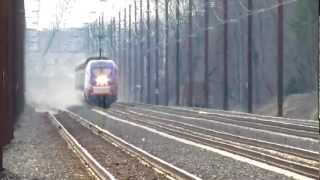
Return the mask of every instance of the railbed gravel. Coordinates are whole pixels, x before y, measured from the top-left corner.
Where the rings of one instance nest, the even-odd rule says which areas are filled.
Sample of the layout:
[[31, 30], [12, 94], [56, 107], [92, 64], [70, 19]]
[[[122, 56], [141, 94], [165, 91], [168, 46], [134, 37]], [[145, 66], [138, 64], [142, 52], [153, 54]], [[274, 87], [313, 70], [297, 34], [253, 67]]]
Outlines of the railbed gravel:
[[74, 106], [69, 109], [87, 119], [132, 144], [158, 157], [203, 179], [211, 179], [218, 180], [222, 179], [249, 180], [281, 180], [292, 179], [292, 178], [270, 171], [266, 170], [244, 162], [238, 161], [228, 157], [223, 156], [219, 154], [185, 144], [171, 140], [150, 132], [149, 131], [109, 119], [90, 110], [90, 107], [78, 107]]
[[121, 150], [90, 131], [90, 130], [84, 127], [65, 113], [60, 113], [55, 116], [62, 124], [72, 135], [91, 155], [117, 179], [122, 180], [133, 180], [138, 179], [155, 180], [157, 179], [164, 180], [168, 179], [165, 176], [158, 173], [151, 168], [142, 163], [137, 159], [129, 155]]
[[68, 146], [66, 142], [61, 137], [55, 127], [51, 123], [46, 114], [35, 112], [33, 108], [28, 105], [15, 127], [15, 137], [11, 143], [11, 144], [4, 148], [4, 166], [6, 169], [0, 176], [0, 180], [38, 180], [42, 179], [51, 180], [88, 180], [93, 179], [92, 175], [88, 173], [87, 169], [85, 167], [80, 161], [79, 159]]

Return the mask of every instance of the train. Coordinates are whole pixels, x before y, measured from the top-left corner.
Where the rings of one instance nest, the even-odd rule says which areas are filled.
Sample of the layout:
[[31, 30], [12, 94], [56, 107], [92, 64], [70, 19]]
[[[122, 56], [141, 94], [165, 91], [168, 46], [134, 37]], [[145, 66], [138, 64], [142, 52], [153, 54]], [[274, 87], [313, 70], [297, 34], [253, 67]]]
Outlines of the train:
[[75, 72], [76, 73], [75, 80], [75, 88], [83, 92], [84, 99], [86, 103], [97, 105], [106, 108], [110, 107], [110, 105], [116, 101], [118, 97], [118, 67], [114, 60], [112, 60], [106, 57], [102, 57], [93, 57], [87, 58], [85, 62], [76, 67]]

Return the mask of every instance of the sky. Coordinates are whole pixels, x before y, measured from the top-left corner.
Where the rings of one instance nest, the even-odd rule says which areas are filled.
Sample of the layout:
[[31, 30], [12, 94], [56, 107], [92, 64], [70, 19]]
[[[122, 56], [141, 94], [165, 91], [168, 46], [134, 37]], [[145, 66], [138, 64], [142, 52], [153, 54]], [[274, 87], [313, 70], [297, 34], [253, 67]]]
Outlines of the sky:
[[103, 13], [107, 22], [111, 17], [117, 16], [120, 9], [127, 7], [129, 3], [133, 3], [133, 0], [25, 0], [26, 16], [27, 24], [27, 28], [43, 29], [47, 29], [52, 27], [58, 21], [60, 25], [58, 27], [62, 28], [81, 27], [85, 23], [87, 23], [95, 21], [99, 15]]

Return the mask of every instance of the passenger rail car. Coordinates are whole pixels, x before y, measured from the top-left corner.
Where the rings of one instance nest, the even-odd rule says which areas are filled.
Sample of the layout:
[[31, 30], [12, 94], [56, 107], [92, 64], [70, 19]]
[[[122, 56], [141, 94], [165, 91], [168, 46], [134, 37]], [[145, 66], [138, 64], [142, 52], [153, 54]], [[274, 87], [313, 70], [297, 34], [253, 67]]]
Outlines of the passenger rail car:
[[118, 68], [115, 62], [105, 57], [98, 57], [96, 58], [90, 58], [86, 60], [86, 62], [80, 65], [76, 69], [76, 81], [75, 83], [76, 89], [83, 91], [84, 98], [86, 102], [95, 104], [104, 107], [108, 107], [117, 100], [118, 83], [117, 72]]

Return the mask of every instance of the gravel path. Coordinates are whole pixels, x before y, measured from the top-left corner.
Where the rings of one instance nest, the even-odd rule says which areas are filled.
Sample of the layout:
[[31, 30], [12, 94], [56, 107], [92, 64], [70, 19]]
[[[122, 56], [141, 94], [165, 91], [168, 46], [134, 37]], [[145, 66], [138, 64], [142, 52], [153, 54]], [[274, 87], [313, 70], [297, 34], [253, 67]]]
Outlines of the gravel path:
[[71, 110], [84, 117], [99, 125], [101, 127], [106, 129], [114, 134], [160, 158], [161, 158], [204, 179], [218, 179], [255, 180], [278, 180], [291, 179], [287, 177], [243, 162], [242, 162], [211, 152], [181, 143], [165, 138], [142, 129], [108, 119], [91, 111], [87, 108], [83, 107], [73, 107]]
[[9, 146], [4, 149], [4, 167], [6, 168], [5, 175], [1, 179], [10, 179], [36, 180], [41, 179], [58, 180], [88, 180], [93, 179], [78, 158], [68, 147], [68, 146], [58, 133], [54, 126], [50, 122], [45, 114], [34, 112], [32, 108], [27, 107], [24, 113], [15, 128], [15, 138]]

